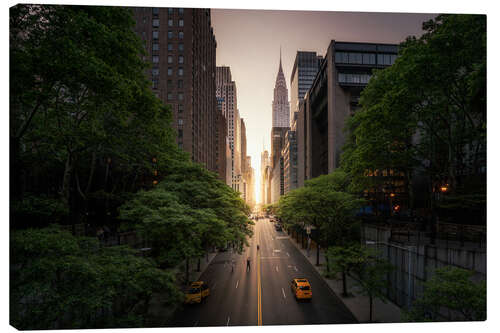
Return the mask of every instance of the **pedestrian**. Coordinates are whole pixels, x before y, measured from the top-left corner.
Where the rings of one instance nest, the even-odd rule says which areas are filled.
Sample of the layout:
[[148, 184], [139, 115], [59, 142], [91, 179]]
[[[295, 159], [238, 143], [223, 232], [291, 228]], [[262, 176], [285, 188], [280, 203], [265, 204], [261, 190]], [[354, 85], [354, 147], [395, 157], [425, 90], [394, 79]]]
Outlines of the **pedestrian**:
[[250, 257], [248, 257], [247, 260], [247, 271], [251, 270], [250, 269]]

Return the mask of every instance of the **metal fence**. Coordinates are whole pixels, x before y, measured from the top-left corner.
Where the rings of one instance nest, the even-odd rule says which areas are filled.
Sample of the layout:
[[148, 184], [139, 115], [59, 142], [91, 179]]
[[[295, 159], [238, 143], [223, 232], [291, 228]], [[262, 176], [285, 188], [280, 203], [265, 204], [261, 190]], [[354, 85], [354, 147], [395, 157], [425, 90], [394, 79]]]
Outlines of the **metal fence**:
[[[477, 246], [465, 247], [443, 242], [432, 244], [425, 242], [419, 244], [413, 238], [408, 242], [395, 243], [389, 229], [370, 226], [364, 226], [364, 238], [367, 245], [377, 249], [381, 256], [393, 265], [395, 269], [388, 274], [387, 297], [401, 307], [409, 308], [415, 299], [422, 295], [424, 283], [433, 276], [435, 269], [446, 266], [454, 266], [470, 270], [475, 273], [473, 278], [478, 281], [486, 279], [486, 250], [484, 244], [481, 248]], [[454, 314], [447, 310], [443, 310], [441, 314], [445, 319], [453, 320]]]

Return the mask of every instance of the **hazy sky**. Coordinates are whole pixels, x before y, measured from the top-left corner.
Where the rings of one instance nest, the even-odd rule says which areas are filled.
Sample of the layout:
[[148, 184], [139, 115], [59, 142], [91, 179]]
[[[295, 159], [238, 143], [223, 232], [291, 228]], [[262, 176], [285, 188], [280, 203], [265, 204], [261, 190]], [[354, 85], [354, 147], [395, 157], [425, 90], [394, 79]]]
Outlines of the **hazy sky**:
[[410, 35], [421, 35], [422, 22], [434, 17], [435, 14], [370, 13], [311, 11], [233, 10], [212, 9], [212, 23], [217, 42], [217, 65], [230, 66], [233, 79], [237, 87], [237, 102], [241, 117], [245, 119], [247, 139], [247, 153], [252, 159], [252, 165], [255, 170], [256, 199], [260, 201], [260, 155], [264, 148], [270, 151], [270, 134], [272, 123], [272, 107], [273, 91], [279, 64], [279, 53], [281, 44], [283, 68], [290, 95], [290, 78], [297, 50], [314, 51], [323, 56], [331, 40], [362, 42], [399, 43]]

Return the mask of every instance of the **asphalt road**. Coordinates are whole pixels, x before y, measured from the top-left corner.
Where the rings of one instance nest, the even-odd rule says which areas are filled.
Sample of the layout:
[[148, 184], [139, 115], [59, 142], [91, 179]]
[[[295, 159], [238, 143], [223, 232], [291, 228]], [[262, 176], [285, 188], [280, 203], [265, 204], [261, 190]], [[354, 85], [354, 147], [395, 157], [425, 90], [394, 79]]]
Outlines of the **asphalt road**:
[[[183, 310], [176, 314], [173, 326], [219, 326], [276, 325], [291, 325], [356, 323], [355, 318], [322, 279], [314, 268], [290, 241], [286, 232], [275, 232], [274, 225], [267, 219], [260, 219], [254, 227], [254, 235], [250, 241], [250, 246], [240, 255], [230, 251], [218, 254], [199, 279], [207, 282], [212, 292], [201, 304], [183, 306]], [[300, 277], [308, 279], [312, 288], [313, 296], [311, 301], [296, 301], [290, 289], [291, 279]], [[251, 269], [247, 272], [245, 260], [251, 257]], [[231, 258], [236, 261], [234, 272], [231, 272]], [[256, 251], [259, 243], [260, 250]]]

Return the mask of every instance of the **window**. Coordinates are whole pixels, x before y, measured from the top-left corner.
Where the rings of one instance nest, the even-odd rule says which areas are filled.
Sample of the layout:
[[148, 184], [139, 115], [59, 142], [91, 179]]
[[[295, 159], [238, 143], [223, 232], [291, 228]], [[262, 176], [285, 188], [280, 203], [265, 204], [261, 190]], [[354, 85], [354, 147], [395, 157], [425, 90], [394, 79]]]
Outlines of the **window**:
[[178, 9], [179, 15], [183, 15], [184, 13], [184, 8], [180, 8]]
[[371, 54], [367, 53], [369, 54], [363, 54], [363, 64], [375, 64], [375, 54]]
[[159, 68], [153, 68], [152, 71], [152, 75], [154, 76], [158, 76], [159, 74]]
[[184, 51], [184, 44], [183, 43], [179, 43], [178, 47], [179, 51]]
[[173, 8], [168, 8], [168, 13], [169, 15], [173, 14]]
[[178, 70], [178, 74], [179, 76], [183, 76], [184, 72], [182, 67], [181, 66]]
[[151, 9], [153, 10], [152, 11], [153, 15], [158, 15], [159, 13], [159, 8], [155, 7]]
[[168, 19], [168, 26], [171, 27], [173, 26], [173, 19]]
[[168, 67], [167, 71], [167, 75], [170, 76], [173, 74], [172, 68], [170, 67]]
[[184, 56], [180, 55], [178, 59], [178, 63], [180, 64], [183, 64], [184, 62]]
[[183, 136], [183, 131], [184, 130], [180, 129], [178, 131], [178, 138], [182, 138]]
[[157, 43], [153, 43], [152, 48], [153, 51], [158, 51], [159, 49], [159, 44]]
[[159, 37], [159, 31], [154, 31], [152, 32], [153, 36], [153, 39], [158, 39]]
[[159, 19], [155, 18], [154, 20], [153, 18], [153, 27], [159, 27]]
[[155, 55], [153, 55], [152, 58], [152, 62], [155, 63], [159, 63], [159, 56]]
[[172, 43], [168, 43], [167, 46], [168, 51], [172, 51], [173, 49], [173, 44]]
[[152, 80], [153, 84], [153, 89], [158, 89], [158, 79], [154, 79]]
[[179, 39], [183, 39], [184, 35], [183, 31], [179, 31]]
[[173, 56], [169, 55], [167, 58], [167, 62], [170, 64], [173, 63]]
[[167, 34], [168, 38], [168, 39], [172, 39], [174, 35], [173, 36], [173, 31], [168, 31], [168, 36]]
[[178, 119], [178, 125], [181, 126], [183, 125], [183, 119]]
[[356, 64], [362, 64], [362, 54], [358, 53], [349, 53], [349, 63]]
[[178, 80], [178, 89], [183, 89], [183, 80]]
[[179, 104], [178, 107], [178, 113], [182, 113], [184, 111], [183, 104]]
[[184, 20], [183, 19], [179, 19], [179, 27], [183, 27], [184, 25]]
[[171, 101], [172, 99], [173, 101], [173, 93], [171, 92], [170, 91], [167, 95], [167, 100]]
[[184, 96], [184, 95], [181, 91], [178, 95], [178, 98], [181, 102], [183, 100]]
[[173, 88], [172, 81], [173, 80], [167, 80], [167, 87], [169, 90]]

